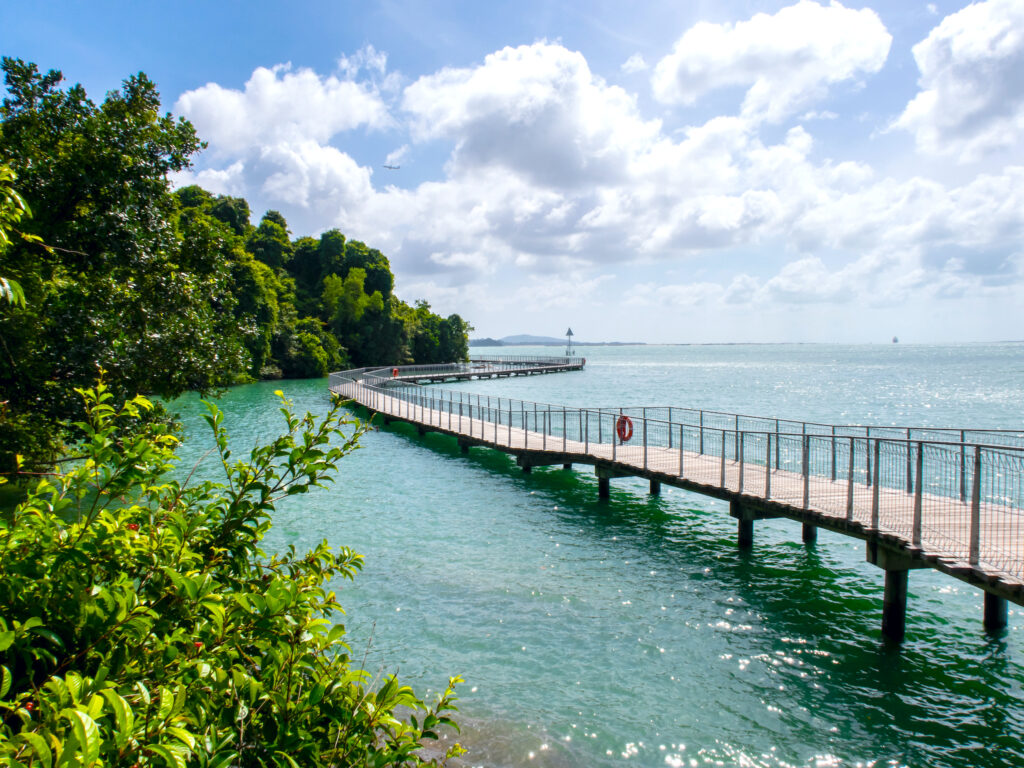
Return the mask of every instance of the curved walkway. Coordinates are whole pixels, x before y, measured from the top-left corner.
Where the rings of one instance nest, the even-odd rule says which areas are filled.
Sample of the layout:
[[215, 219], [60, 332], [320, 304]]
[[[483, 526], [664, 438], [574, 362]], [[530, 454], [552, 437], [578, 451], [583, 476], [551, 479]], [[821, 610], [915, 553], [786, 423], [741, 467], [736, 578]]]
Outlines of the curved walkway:
[[649, 478], [652, 494], [664, 483], [730, 501], [741, 547], [752, 545], [754, 520], [783, 516], [803, 523], [804, 540], [811, 542], [819, 526], [867, 541], [867, 559], [887, 571], [883, 632], [898, 641], [903, 635], [908, 570], [927, 566], [985, 589], [985, 625], [992, 630], [1006, 625], [1006, 599], [1024, 606], [1024, 432], [821, 424], [672, 407], [598, 409], [576, 408], [420, 386], [425, 383], [579, 370], [586, 364], [583, 358], [489, 357], [456, 364], [359, 369], [330, 374], [330, 391], [356, 402], [387, 420], [399, 420], [456, 437], [464, 450], [475, 444], [511, 453], [526, 472], [534, 466], [587, 464], [595, 466], [601, 496], [608, 496], [609, 480], [626, 475]]

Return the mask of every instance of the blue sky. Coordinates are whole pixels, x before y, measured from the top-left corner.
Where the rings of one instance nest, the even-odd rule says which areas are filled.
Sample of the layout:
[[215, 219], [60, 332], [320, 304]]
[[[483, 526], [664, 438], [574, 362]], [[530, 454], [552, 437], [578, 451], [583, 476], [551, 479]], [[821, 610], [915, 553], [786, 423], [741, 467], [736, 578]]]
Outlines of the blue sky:
[[248, 198], [257, 218], [269, 207], [284, 213], [295, 236], [336, 227], [388, 254], [401, 296], [471, 320], [478, 335], [559, 334], [570, 324], [580, 340], [675, 342], [803, 341], [906, 342], [1024, 339], [1024, 142], [1024, 0], [961, 2], [482, 2], [97, 2], [6, 3], [0, 10], [0, 52], [61, 71], [97, 99], [131, 73], [145, 71], [159, 86], [166, 109], [189, 118], [209, 144], [191, 171], [174, 180]]

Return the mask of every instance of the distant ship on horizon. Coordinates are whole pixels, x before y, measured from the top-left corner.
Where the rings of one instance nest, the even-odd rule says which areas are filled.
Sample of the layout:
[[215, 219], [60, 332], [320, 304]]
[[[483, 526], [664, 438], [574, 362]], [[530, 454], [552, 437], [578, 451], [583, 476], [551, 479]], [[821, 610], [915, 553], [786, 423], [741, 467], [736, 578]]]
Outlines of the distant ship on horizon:
[[893, 344], [897, 344], [899, 341], [897, 336], [893, 336], [892, 341]]

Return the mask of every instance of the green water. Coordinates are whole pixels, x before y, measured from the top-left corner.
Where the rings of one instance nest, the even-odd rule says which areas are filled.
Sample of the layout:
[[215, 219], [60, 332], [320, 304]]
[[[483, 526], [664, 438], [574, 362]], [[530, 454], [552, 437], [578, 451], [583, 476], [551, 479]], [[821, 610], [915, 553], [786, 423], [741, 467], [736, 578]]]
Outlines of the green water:
[[[587, 467], [538, 469], [526, 476], [503, 454], [476, 447], [463, 457], [452, 439], [396, 425], [367, 434], [361, 449], [346, 459], [334, 489], [292, 501], [278, 511], [269, 547], [307, 547], [324, 538], [365, 554], [366, 568], [353, 585], [340, 585], [353, 654], [374, 671], [394, 671], [421, 691], [440, 689], [452, 673], [465, 677], [460, 701], [468, 764], [491, 766], [859, 766], [1024, 766], [1024, 648], [1021, 609], [1011, 605], [1009, 630], [994, 638], [981, 631], [981, 592], [932, 570], [911, 573], [906, 643], [897, 651], [879, 636], [883, 572], [865, 563], [863, 542], [824, 532], [810, 549], [800, 543], [800, 525], [784, 520], [759, 522], [752, 553], [737, 552], [734, 523], [723, 502], [669, 488], [650, 498], [644, 480], [613, 480], [610, 501], [598, 501], [596, 479]], [[679, 405], [791, 418], [921, 426], [1024, 427], [1024, 344], [943, 346], [740, 346], [588, 348], [584, 372], [460, 384], [471, 391], [574, 405]], [[232, 437], [241, 445], [276, 434], [280, 423], [271, 392], [281, 387], [300, 409], [326, 410], [326, 380], [259, 384], [232, 390], [221, 401]], [[176, 402], [191, 435], [185, 463], [197, 461], [209, 445], [195, 398]]]

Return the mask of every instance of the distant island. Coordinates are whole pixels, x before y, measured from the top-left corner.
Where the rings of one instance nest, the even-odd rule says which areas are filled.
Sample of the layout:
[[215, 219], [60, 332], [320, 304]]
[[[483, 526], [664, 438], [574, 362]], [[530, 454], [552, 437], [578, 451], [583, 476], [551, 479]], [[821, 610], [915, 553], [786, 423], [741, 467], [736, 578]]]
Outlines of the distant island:
[[[565, 346], [566, 338], [539, 336], [524, 334], [505, 336], [500, 339], [486, 338], [469, 339], [469, 347], [484, 346]], [[589, 342], [577, 341], [573, 339], [573, 346], [621, 346], [644, 345], [646, 342]]]

